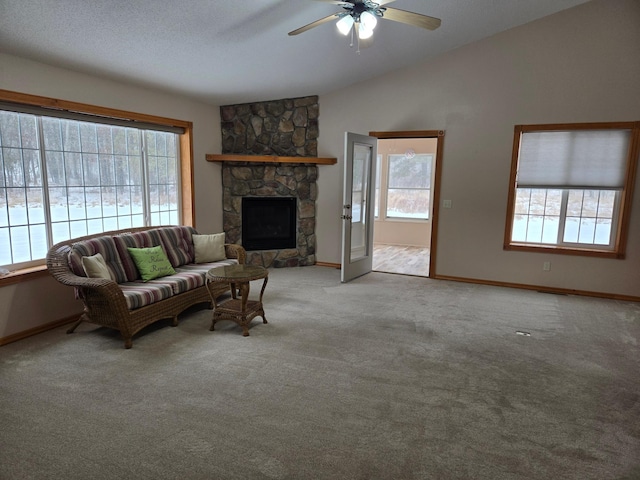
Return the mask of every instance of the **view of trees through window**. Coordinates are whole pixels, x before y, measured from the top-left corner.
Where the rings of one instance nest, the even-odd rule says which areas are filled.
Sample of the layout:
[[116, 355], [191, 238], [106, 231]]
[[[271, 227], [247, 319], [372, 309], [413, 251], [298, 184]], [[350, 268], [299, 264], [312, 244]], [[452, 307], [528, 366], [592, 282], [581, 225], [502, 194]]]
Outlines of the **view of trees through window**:
[[609, 246], [612, 242], [612, 229], [618, 192], [614, 190], [551, 189], [517, 188], [516, 193], [516, 200], [512, 236], [512, 241], [547, 244], [585, 244]]
[[430, 191], [432, 160], [432, 155], [422, 154], [388, 155], [388, 180], [386, 216], [392, 218], [428, 219], [430, 208]]
[[179, 205], [177, 135], [173, 133], [36, 115], [2, 110], [0, 116], [0, 265], [25, 265], [43, 258], [51, 245], [70, 238], [105, 231], [147, 225], [178, 224]]

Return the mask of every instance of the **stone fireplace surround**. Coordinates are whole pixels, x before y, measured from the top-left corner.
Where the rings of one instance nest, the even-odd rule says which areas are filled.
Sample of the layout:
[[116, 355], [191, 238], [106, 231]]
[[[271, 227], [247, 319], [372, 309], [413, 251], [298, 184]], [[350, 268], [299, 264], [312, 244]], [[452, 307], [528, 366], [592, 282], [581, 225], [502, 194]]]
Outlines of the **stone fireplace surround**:
[[220, 107], [222, 143], [222, 155], [207, 155], [207, 161], [222, 162], [223, 200], [223, 219], [226, 241], [230, 243], [241, 243], [242, 233], [242, 196], [297, 197], [296, 248], [256, 251], [247, 251], [247, 264], [269, 267], [288, 267], [312, 265], [316, 264], [316, 209], [318, 164], [332, 165], [337, 162], [337, 158], [317, 158], [317, 141], [319, 133], [319, 113], [318, 96], [302, 97]]
[[247, 251], [247, 264], [276, 268], [315, 265], [316, 237], [315, 233], [316, 215], [317, 183], [318, 169], [317, 165], [291, 163], [287, 164], [233, 163], [224, 162], [222, 166], [223, 200], [223, 222], [227, 243], [241, 243], [242, 223], [242, 196], [297, 197], [297, 248], [278, 250]]

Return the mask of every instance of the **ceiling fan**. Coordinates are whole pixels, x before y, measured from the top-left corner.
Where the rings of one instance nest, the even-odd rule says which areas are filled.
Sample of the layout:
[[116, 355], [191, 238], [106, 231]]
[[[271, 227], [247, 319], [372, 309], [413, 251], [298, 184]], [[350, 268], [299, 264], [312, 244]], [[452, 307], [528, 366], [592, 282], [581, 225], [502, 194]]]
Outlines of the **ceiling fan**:
[[359, 45], [364, 39], [366, 47], [367, 40], [371, 41], [378, 17], [430, 30], [434, 30], [440, 26], [441, 20], [434, 17], [385, 6], [395, 0], [350, 0], [346, 1], [336, 0], [315, 0], [341, 6], [344, 11], [340, 11], [292, 31], [288, 35], [297, 35], [318, 26], [331, 21], [337, 19], [336, 25], [339, 31], [344, 35], [351, 33], [352, 37], [356, 35]]

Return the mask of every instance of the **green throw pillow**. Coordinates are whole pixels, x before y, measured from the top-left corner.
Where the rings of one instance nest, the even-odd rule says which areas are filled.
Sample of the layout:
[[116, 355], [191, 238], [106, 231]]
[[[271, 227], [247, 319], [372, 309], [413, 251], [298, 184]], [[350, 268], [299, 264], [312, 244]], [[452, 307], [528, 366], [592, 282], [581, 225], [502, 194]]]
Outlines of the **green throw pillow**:
[[156, 278], [174, 274], [175, 272], [161, 246], [146, 248], [127, 248], [142, 278], [143, 282], [147, 282]]

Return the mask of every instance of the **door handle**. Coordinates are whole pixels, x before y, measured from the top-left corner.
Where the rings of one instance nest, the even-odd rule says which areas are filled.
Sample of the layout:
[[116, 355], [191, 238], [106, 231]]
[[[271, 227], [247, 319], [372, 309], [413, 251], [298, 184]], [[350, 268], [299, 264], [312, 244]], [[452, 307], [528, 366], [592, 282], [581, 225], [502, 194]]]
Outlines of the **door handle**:
[[341, 218], [347, 220], [351, 220], [352, 218], [352, 216], [348, 215], [342, 215]]

